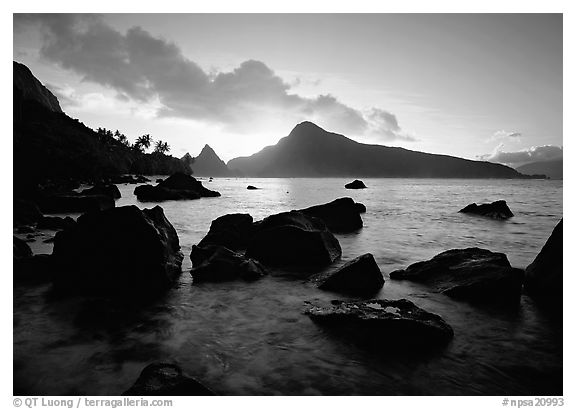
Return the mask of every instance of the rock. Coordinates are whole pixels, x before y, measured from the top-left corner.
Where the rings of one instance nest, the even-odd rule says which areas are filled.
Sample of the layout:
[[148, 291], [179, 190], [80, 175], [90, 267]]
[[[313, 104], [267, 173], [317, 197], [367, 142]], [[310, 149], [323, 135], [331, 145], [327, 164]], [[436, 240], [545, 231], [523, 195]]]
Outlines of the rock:
[[355, 203], [356, 208], [358, 212], [358, 213], [363, 214], [361, 213], [366, 213], [367, 210], [365, 205], [361, 203]]
[[55, 240], [53, 254], [59, 266], [59, 272], [55, 284], [61, 288], [77, 291], [100, 293], [118, 293], [123, 296], [134, 296], [158, 292], [172, 285], [181, 272], [182, 255], [177, 234], [174, 228], [166, 218], [161, 207], [141, 210], [134, 206], [125, 206], [103, 211], [87, 213], [79, 217], [75, 226], [57, 233]]
[[425, 311], [406, 299], [394, 300], [380, 300], [348, 302], [344, 301], [332, 301], [332, 305], [327, 307], [313, 305], [307, 309], [306, 314], [317, 323], [341, 331], [348, 331], [355, 337], [377, 339], [379, 344], [390, 343], [402, 347], [416, 347], [423, 348], [444, 345], [452, 339], [454, 334], [452, 328], [438, 315]]
[[563, 302], [563, 219], [561, 219], [546, 242], [544, 246], [533, 262], [526, 269], [526, 278], [525, 287], [527, 291], [533, 298], [543, 300], [548, 304], [562, 308]]
[[18, 199], [13, 199], [13, 224], [17, 226], [21, 225], [34, 224], [43, 216], [36, 204], [30, 201]]
[[192, 275], [194, 283], [207, 282], [215, 282], [230, 281], [238, 279], [242, 279], [246, 281], [253, 281], [267, 274], [266, 269], [258, 262], [226, 248], [222, 246], [209, 246], [203, 247], [193, 246], [191, 254], [191, 258], [194, 267], [190, 273]]
[[70, 217], [60, 218], [62, 217], [54, 217], [44, 216], [38, 221], [37, 228], [40, 229], [55, 230], [59, 230], [67, 228], [74, 226], [76, 222]]
[[29, 247], [27, 243], [20, 239], [15, 236], [13, 236], [13, 256], [14, 260], [19, 260], [27, 257], [31, 257], [33, 253], [32, 252], [31, 248]]
[[242, 250], [246, 249], [249, 241], [253, 233], [253, 218], [248, 214], [229, 214], [219, 217], [212, 221], [208, 234], [200, 241], [199, 246], [214, 245], [220, 245], [228, 248], [232, 250]]
[[260, 189], [252, 185], [248, 185], [247, 188], [247, 190], [258, 190]]
[[512, 268], [505, 254], [501, 253], [495, 253], [485, 249], [474, 248], [448, 250], [437, 255], [430, 260], [416, 263], [403, 270], [394, 271], [389, 274], [391, 279], [407, 280], [423, 283], [430, 285], [440, 292], [452, 297], [490, 303], [502, 302], [507, 303], [519, 303], [524, 275], [523, 270]]
[[385, 281], [379, 268], [372, 254], [367, 253], [348, 262], [336, 270], [319, 274], [311, 278], [311, 281], [315, 283], [319, 289], [355, 295], [369, 295], [377, 293], [382, 287]]
[[190, 176], [183, 173], [175, 173], [155, 186], [146, 185], [137, 187], [134, 192], [139, 201], [155, 201], [172, 200], [195, 199], [202, 197], [219, 197], [221, 193], [210, 190], [204, 187], [201, 182]]
[[35, 229], [31, 226], [25, 225], [26, 226], [21, 226], [16, 229], [17, 233], [22, 234], [31, 233], [35, 233]]
[[14, 279], [17, 281], [21, 281], [38, 280], [45, 281], [50, 279], [54, 269], [51, 256], [45, 254], [37, 255], [33, 255], [32, 251], [28, 245], [23, 241], [14, 236], [13, 239], [13, 265]]
[[320, 219], [314, 218], [297, 211], [291, 211], [270, 216], [254, 224], [254, 233], [249, 243], [246, 254], [249, 258], [253, 258], [269, 266], [280, 266], [297, 269], [306, 268], [313, 269], [329, 265], [341, 256], [341, 248], [339, 242]]
[[17, 260], [14, 260], [14, 279], [17, 281], [38, 281], [43, 282], [50, 281], [55, 273], [57, 267], [52, 256], [48, 254], [39, 254]]
[[144, 368], [139, 377], [133, 386], [122, 394], [124, 396], [210, 396], [215, 395], [212, 391], [193, 378], [186, 376], [178, 365], [167, 363], [152, 363]]
[[80, 194], [83, 195], [102, 195], [109, 196], [114, 199], [121, 198], [121, 194], [117, 186], [113, 184], [109, 184], [107, 185], [96, 185], [91, 188], [83, 190]]
[[488, 204], [484, 204], [478, 205], [475, 202], [469, 205], [459, 211], [461, 213], [473, 214], [488, 217], [495, 219], [506, 219], [514, 216], [514, 215], [509, 208], [505, 200], [500, 200]]
[[40, 209], [46, 213], [80, 213], [89, 211], [110, 209], [115, 207], [114, 199], [105, 195], [84, 195], [72, 194], [67, 194], [47, 196], [39, 201]]
[[366, 188], [366, 185], [360, 180], [354, 180], [354, 181], [349, 183], [345, 185], [345, 188], [350, 189], [362, 189]]
[[363, 222], [359, 212], [359, 208], [352, 198], [347, 197], [337, 199], [329, 203], [310, 207], [299, 211], [307, 215], [321, 219], [331, 231], [339, 233], [351, 232], [359, 229], [363, 227]]
[[108, 181], [109, 183], [114, 184], [135, 184], [151, 182], [149, 181], [151, 180], [141, 175], [119, 175], [117, 176], [111, 177]]
[[201, 197], [198, 193], [190, 191], [172, 190], [150, 185], [142, 185], [135, 188], [134, 193], [139, 201], [146, 202], [159, 202], [169, 200], [191, 200], [200, 199]]

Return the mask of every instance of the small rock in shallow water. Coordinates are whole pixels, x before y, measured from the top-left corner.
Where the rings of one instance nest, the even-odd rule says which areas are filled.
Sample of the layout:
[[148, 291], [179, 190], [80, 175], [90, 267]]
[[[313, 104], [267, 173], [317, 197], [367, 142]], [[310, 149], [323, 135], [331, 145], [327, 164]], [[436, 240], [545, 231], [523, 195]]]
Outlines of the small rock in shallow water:
[[478, 205], [475, 202], [469, 205], [459, 211], [461, 213], [465, 213], [478, 215], [495, 219], [507, 219], [514, 216], [507, 204], [505, 200], [501, 200], [490, 203]]
[[216, 394], [196, 380], [184, 374], [181, 368], [177, 365], [169, 363], [152, 363], [144, 368], [139, 377], [133, 386], [122, 394], [124, 396], [210, 396]]
[[454, 333], [452, 328], [438, 315], [425, 311], [406, 299], [394, 300], [379, 299], [381, 300], [357, 301], [332, 301], [332, 305], [328, 306], [311, 305], [305, 312], [316, 323], [338, 330], [346, 331], [352, 336], [361, 339], [376, 339], [383, 344], [391, 344], [401, 347], [417, 347], [422, 348], [439, 346], [448, 343], [453, 337]]
[[366, 188], [366, 185], [360, 180], [354, 180], [354, 181], [349, 183], [345, 185], [345, 188], [350, 189], [362, 189]]

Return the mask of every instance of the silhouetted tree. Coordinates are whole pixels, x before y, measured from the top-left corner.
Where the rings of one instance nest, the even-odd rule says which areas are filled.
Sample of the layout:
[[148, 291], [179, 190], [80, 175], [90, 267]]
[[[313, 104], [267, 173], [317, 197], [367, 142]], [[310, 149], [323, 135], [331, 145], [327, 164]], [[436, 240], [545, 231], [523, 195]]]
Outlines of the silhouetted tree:
[[145, 134], [137, 138], [136, 141], [133, 146], [136, 149], [142, 152], [143, 152], [150, 147], [153, 141], [149, 134]]
[[170, 151], [170, 147], [167, 143], [160, 140], [159, 140], [155, 143], [155, 147], [154, 152], [157, 153], [165, 154]]

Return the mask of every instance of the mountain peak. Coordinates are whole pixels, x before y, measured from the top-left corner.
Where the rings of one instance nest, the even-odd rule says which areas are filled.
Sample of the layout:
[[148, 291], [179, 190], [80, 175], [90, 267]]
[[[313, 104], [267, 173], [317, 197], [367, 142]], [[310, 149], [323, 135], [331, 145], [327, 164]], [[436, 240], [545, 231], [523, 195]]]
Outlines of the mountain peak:
[[209, 154], [217, 156], [214, 150], [207, 144], [206, 143], [201, 152], [199, 156], [200, 156], [204, 155]]
[[192, 167], [194, 174], [202, 176], [230, 176], [230, 171], [224, 162], [219, 157], [213, 149], [207, 143], [203, 148], [198, 156], [194, 160]]
[[13, 82], [15, 91], [20, 95], [17, 96], [23, 100], [35, 101], [51, 111], [58, 113], [63, 113], [58, 100], [55, 95], [37, 79], [26, 65], [13, 61]]
[[312, 122], [308, 121], [304, 121], [296, 125], [290, 133], [290, 135], [297, 133], [300, 133], [305, 132], [305, 133], [321, 131], [326, 132], [326, 131], [317, 125]]

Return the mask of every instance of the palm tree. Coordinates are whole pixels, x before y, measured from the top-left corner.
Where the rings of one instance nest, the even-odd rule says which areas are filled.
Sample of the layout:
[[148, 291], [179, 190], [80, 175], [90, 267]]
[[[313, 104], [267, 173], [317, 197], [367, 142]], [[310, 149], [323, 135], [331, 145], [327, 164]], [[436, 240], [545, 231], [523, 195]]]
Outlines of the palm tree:
[[155, 147], [154, 152], [162, 154], [165, 154], [170, 151], [170, 146], [165, 142], [161, 142], [163, 141], [159, 140], [155, 143]]
[[134, 148], [142, 152], [143, 152], [150, 147], [153, 141], [149, 134], [145, 134], [137, 138], [135, 143], [133, 144]]

